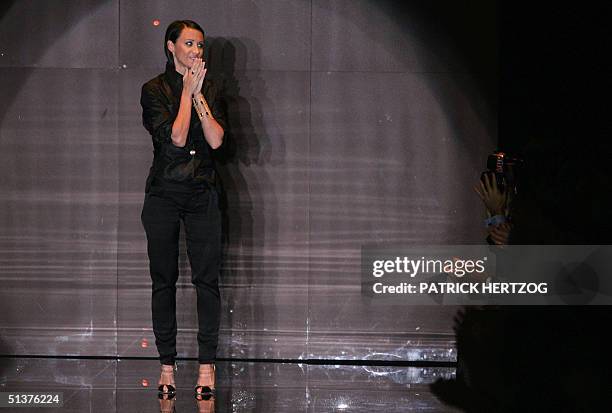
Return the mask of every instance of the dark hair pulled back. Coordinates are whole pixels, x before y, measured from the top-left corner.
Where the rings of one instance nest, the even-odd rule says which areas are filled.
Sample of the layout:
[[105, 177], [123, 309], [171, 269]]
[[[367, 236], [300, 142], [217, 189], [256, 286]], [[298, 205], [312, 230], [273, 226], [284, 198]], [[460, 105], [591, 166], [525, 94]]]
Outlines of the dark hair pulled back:
[[191, 20], [176, 20], [169, 25], [166, 31], [164, 43], [164, 50], [167, 60], [170, 65], [174, 66], [174, 62], [173, 55], [169, 50], [167, 46], [168, 39], [169, 40], [176, 44], [176, 41], [180, 36], [184, 28], [189, 28], [194, 29], [201, 32], [204, 38], [205, 34], [201, 26], [197, 23]]

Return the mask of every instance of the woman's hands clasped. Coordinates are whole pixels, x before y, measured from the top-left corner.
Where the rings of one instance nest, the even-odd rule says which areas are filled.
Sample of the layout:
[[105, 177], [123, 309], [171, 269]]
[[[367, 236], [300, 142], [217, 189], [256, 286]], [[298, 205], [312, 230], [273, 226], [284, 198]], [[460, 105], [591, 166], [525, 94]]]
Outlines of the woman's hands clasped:
[[183, 77], [183, 89], [187, 91], [192, 95], [196, 94], [202, 90], [203, 81], [207, 71], [207, 68], [205, 68], [205, 62], [201, 59], [195, 59], [194, 63], [191, 68], [188, 68]]

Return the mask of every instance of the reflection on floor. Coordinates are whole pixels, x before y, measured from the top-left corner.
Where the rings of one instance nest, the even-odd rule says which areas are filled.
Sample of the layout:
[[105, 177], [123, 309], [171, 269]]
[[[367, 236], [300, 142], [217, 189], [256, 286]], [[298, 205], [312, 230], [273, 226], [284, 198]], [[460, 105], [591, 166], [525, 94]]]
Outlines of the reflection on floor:
[[[216, 412], [446, 412], [457, 412], [438, 401], [427, 386], [439, 377], [454, 378], [455, 369], [448, 367], [391, 367], [249, 362], [217, 362], [217, 394], [214, 400], [197, 402], [193, 395], [198, 366], [196, 361], [179, 361], [176, 378], [177, 394], [173, 401], [160, 401], [157, 396], [158, 362], [153, 360], [59, 359], [47, 358], [1, 358], [0, 363], [0, 392], [63, 392], [63, 408], [44, 408], [45, 412], [55, 411], [80, 413], [91, 412]], [[19, 412], [41, 412], [40, 407], [23, 408]]]

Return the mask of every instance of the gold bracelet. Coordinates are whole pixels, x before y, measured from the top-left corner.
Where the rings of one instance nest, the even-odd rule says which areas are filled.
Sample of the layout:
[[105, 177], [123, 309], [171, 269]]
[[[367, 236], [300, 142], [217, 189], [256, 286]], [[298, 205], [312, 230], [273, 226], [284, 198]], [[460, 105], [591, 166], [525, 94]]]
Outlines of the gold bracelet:
[[208, 104], [205, 99], [203, 95], [201, 100], [200, 98], [200, 104], [204, 109], [204, 113], [206, 113], [206, 116], [213, 117], [211, 116], [210, 115], [210, 107], [209, 109]]
[[208, 106], [205, 100], [201, 100], [200, 103], [204, 108], [204, 111], [208, 117], [209, 115], [210, 117], [209, 110]]
[[[197, 113], [201, 121], [203, 118], [205, 113], [199, 112], [198, 108], [199, 109], [198, 103], [195, 97], [196, 96], [192, 97], [193, 104], [195, 109], [196, 109], [196, 113]], [[206, 112], [207, 117], [208, 116], [208, 112]]]

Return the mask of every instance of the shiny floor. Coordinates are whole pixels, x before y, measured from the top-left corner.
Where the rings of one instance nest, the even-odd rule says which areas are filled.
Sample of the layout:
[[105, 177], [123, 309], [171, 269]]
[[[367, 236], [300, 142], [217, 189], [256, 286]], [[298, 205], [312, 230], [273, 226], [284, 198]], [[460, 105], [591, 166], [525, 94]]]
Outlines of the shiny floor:
[[[455, 369], [447, 367], [412, 367], [329, 365], [225, 361], [217, 363], [217, 396], [209, 401], [196, 401], [193, 392], [198, 366], [196, 361], [179, 361], [176, 378], [177, 394], [173, 401], [160, 401], [157, 396], [158, 362], [153, 360], [60, 359], [44, 358], [1, 358], [0, 363], [0, 392], [61, 392], [63, 396], [63, 408], [44, 408], [43, 412], [148, 412], [364, 412], [458, 412], [442, 403], [430, 392], [428, 384], [438, 379], [454, 377]], [[20, 407], [17, 412], [41, 412], [40, 407]], [[9, 410], [0, 408], [0, 412]]]

